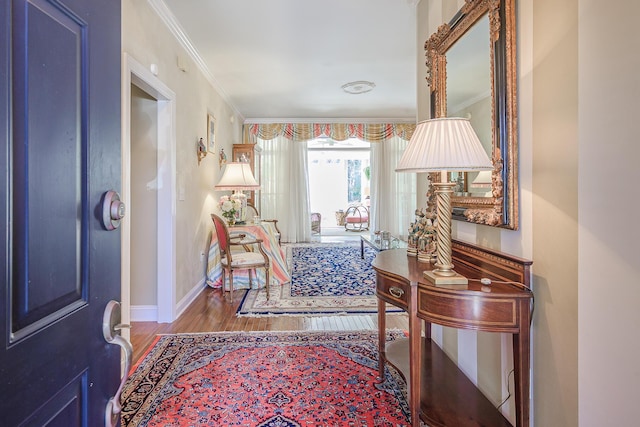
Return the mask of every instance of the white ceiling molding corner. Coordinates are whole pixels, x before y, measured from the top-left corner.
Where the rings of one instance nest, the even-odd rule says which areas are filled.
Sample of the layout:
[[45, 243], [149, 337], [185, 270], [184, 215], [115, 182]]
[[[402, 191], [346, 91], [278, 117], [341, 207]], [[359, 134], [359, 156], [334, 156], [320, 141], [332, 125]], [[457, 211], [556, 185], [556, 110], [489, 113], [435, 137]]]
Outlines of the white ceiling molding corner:
[[220, 95], [223, 99], [243, 121], [244, 117], [242, 114], [232, 102], [229, 96], [213, 75], [197, 50], [178, 21], [163, 0], [147, 0], [149, 4], [164, 23], [180, 44], [186, 51], [196, 64], [199, 69], [203, 74], [205, 78]]

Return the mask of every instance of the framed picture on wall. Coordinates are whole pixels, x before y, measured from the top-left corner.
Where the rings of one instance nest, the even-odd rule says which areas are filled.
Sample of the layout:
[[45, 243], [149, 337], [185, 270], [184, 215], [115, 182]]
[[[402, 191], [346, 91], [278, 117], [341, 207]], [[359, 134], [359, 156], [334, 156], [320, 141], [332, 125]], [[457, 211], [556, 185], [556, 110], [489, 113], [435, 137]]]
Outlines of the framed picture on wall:
[[211, 114], [207, 114], [207, 151], [215, 154], [215, 117]]

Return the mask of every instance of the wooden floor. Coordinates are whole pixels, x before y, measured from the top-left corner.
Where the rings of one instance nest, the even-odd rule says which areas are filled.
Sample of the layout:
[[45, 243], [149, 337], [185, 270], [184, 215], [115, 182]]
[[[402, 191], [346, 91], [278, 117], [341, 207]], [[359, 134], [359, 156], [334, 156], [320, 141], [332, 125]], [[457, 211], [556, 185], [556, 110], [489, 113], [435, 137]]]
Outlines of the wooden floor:
[[[158, 334], [200, 332], [236, 331], [292, 331], [315, 330], [354, 330], [377, 329], [377, 315], [345, 315], [314, 317], [277, 316], [273, 317], [237, 317], [235, 313], [243, 297], [243, 292], [234, 291], [234, 301], [230, 302], [223, 297], [220, 290], [207, 287], [174, 323], [138, 322], [132, 322], [131, 335], [131, 340], [134, 350], [133, 359], [134, 363], [142, 356]], [[402, 314], [387, 315], [386, 322], [387, 328], [408, 329], [407, 316]]]

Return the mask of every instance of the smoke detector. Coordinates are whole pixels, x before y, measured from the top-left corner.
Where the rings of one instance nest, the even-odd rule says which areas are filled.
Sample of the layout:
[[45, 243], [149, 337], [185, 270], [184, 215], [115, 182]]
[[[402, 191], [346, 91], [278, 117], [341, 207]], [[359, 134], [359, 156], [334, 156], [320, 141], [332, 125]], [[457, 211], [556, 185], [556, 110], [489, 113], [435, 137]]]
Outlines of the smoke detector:
[[360, 94], [368, 92], [372, 90], [376, 86], [375, 83], [367, 81], [355, 81], [344, 84], [340, 87], [347, 93], [352, 94]]

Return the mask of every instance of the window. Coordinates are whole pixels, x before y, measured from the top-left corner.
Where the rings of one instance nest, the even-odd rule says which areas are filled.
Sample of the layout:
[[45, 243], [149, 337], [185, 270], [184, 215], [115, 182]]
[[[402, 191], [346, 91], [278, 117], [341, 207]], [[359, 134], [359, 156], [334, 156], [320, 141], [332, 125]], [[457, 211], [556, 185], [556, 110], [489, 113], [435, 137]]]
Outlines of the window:
[[370, 165], [370, 144], [357, 139], [351, 139], [344, 141], [337, 141], [327, 138], [319, 138], [309, 142], [308, 149], [310, 207], [312, 212], [319, 212], [322, 216], [322, 227], [338, 227], [334, 214], [340, 210], [346, 210], [350, 203], [360, 203], [367, 204], [370, 190], [369, 178], [365, 170]]

